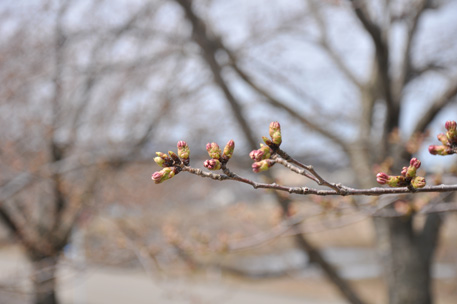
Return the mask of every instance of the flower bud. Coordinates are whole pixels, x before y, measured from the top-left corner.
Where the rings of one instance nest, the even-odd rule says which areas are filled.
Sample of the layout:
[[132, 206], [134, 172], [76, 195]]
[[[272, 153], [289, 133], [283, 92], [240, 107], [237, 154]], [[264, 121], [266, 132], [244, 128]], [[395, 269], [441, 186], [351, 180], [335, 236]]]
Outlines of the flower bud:
[[408, 185], [408, 183], [406, 181], [404, 176], [390, 176], [384, 173], [381, 172], [377, 174], [377, 182], [380, 184], [386, 184], [390, 186], [391, 187], [403, 187]]
[[416, 158], [412, 158], [410, 161], [410, 166], [415, 167], [416, 169], [420, 168], [421, 164], [421, 161]]
[[156, 152], [157, 157], [154, 158], [154, 160], [159, 166], [163, 167], [167, 167], [172, 166], [173, 162], [173, 161], [167, 154], [160, 152]]
[[441, 141], [442, 144], [446, 146], [449, 145], [449, 141], [446, 134], [441, 133], [437, 135], [438, 140]]
[[235, 146], [235, 144], [233, 140], [230, 140], [226, 145], [223, 152], [223, 158], [224, 156], [227, 160], [231, 158], [233, 154]]
[[219, 170], [221, 167], [221, 162], [217, 159], [209, 159], [211, 160], [206, 160], [204, 163], [204, 167], [208, 168], [210, 170]]
[[176, 163], [180, 163], [181, 162], [177, 154], [172, 151], [168, 151], [168, 153], [173, 161], [178, 162]]
[[262, 138], [265, 143], [265, 144], [269, 146], [273, 144], [273, 142], [267, 137], [263, 136]]
[[271, 122], [270, 125], [269, 130], [269, 134], [271, 138], [273, 143], [279, 146], [281, 144], [282, 140], [280, 126], [279, 122]]
[[270, 158], [271, 154], [271, 149], [267, 146], [262, 144], [260, 149], [251, 151], [249, 155], [251, 159], [255, 160], [256, 161], [261, 161], [261, 160]]
[[165, 162], [166, 161], [162, 158], [158, 156], [154, 158], [154, 161], [161, 167], [166, 167]]
[[445, 124], [446, 129], [448, 130], [446, 133], [446, 135], [450, 143], [453, 144], [457, 143], [457, 137], [456, 122], [454, 121], [447, 121]]
[[390, 177], [386, 174], [382, 172], [381, 172], [376, 175], [377, 179], [377, 182], [380, 184], [386, 184], [388, 182], [389, 178]]
[[208, 152], [209, 156], [213, 159], [220, 159], [221, 155], [221, 150], [217, 143], [216, 143], [212, 142], [214, 143], [209, 143], [206, 145], [206, 149]]
[[154, 180], [155, 184], [157, 184], [161, 183], [166, 180], [170, 179], [175, 175], [175, 171], [174, 168], [169, 167], [165, 167], [160, 171], [154, 173], [151, 178]]
[[426, 184], [425, 178], [420, 176], [415, 176], [411, 181], [411, 185], [415, 188], [423, 188]]
[[190, 154], [190, 150], [186, 142], [184, 141], [180, 141], [177, 143], [178, 153], [179, 158], [183, 159], [189, 159]]
[[406, 177], [407, 171], [408, 171], [408, 167], [403, 167], [401, 173], [402, 176]]
[[387, 181], [387, 185], [389, 185], [391, 187], [404, 187], [408, 185], [408, 183], [405, 179], [405, 177], [401, 176], [390, 176], [389, 180]]
[[409, 178], [412, 178], [416, 176], [416, 172], [419, 167], [421, 166], [421, 161], [416, 158], [412, 158], [410, 161], [410, 165], [406, 170], [405, 174], [403, 174], [404, 173], [404, 169], [403, 167], [402, 173], [402, 175]]
[[252, 166], [253, 172], [257, 173], [268, 170], [271, 167], [275, 164], [274, 160], [268, 159], [263, 159], [263, 160], [253, 163]]
[[449, 131], [455, 131], [457, 127], [457, 123], [454, 121], [446, 121], [445, 126], [445, 128]]
[[437, 155], [442, 155], [442, 156], [446, 155], [453, 154], [452, 150], [450, 147], [444, 146], [430, 145], [428, 149], [430, 154]]

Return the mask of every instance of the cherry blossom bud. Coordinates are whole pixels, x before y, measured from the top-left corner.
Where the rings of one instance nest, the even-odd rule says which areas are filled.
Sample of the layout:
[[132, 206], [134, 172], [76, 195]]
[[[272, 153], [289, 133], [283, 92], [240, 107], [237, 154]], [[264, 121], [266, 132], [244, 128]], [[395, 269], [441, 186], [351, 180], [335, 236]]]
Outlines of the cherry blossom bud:
[[404, 175], [404, 168], [402, 171], [402, 175], [409, 178], [412, 178], [416, 176], [416, 172], [419, 167], [421, 166], [421, 161], [416, 158], [412, 158], [410, 161], [410, 166], [406, 169], [406, 173]]
[[446, 129], [448, 130], [446, 133], [446, 135], [450, 143], [453, 144], [457, 143], [457, 137], [456, 122], [454, 121], [447, 121], [445, 124]]
[[438, 140], [441, 141], [442, 144], [446, 146], [449, 145], [449, 141], [446, 134], [441, 133], [437, 135]]
[[454, 121], [446, 121], [445, 126], [445, 128], [449, 131], [455, 131], [457, 127], [457, 123]]
[[263, 136], [262, 138], [265, 143], [265, 144], [269, 146], [273, 144], [273, 142], [267, 137]]
[[390, 177], [386, 174], [381, 172], [376, 175], [377, 179], [377, 182], [380, 184], [386, 184], [388, 181]]
[[386, 184], [390, 186], [391, 187], [403, 187], [408, 185], [408, 183], [406, 181], [404, 176], [390, 176], [382, 172], [377, 174], [377, 182], [380, 184]]
[[226, 145], [223, 152], [223, 157], [227, 159], [227, 160], [231, 158], [233, 154], [235, 146], [235, 144], [233, 140], [230, 140]]
[[409, 167], [403, 167], [401, 173], [402, 176], [406, 177], [407, 172], [408, 168]]
[[442, 155], [442, 156], [446, 155], [453, 154], [452, 150], [450, 147], [444, 146], [430, 145], [428, 149], [430, 154], [437, 155]]
[[268, 159], [263, 159], [263, 160], [253, 163], [252, 166], [253, 172], [257, 173], [268, 170], [271, 167], [275, 164], [274, 160]]
[[154, 161], [161, 167], [166, 167], [165, 162], [166, 161], [162, 158], [158, 156], [154, 158]]
[[212, 159], [210, 160], [206, 160], [204, 163], [204, 167], [208, 168], [210, 170], [219, 170], [221, 167], [221, 162], [217, 159]]
[[390, 176], [390, 177], [387, 183], [390, 187], [404, 187], [408, 185], [408, 183], [405, 179], [405, 177], [401, 176]]
[[152, 176], [152, 180], [154, 180], [155, 184], [157, 184], [161, 183], [166, 180], [170, 179], [175, 175], [175, 171], [174, 168], [168, 167], [166, 167], [161, 170], [162, 171], [155, 172]]
[[273, 143], [279, 146], [281, 144], [282, 140], [280, 126], [279, 122], [271, 122], [270, 125], [269, 130], [269, 134], [271, 138]]
[[261, 160], [270, 158], [271, 154], [271, 149], [267, 146], [262, 144], [260, 149], [251, 151], [249, 155], [251, 159], [255, 160], [256, 161], [261, 161]]
[[180, 163], [181, 162], [177, 154], [172, 151], [169, 151], [168, 153], [173, 160], [174, 161], [178, 163]]
[[159, 166], [164, 167], [168, 167], [172, 165], [173, 164], [173, 160], [166, 154], [161, 152], [156, 152], [157, 157], [154, 158], [154, 160]]
[[209, 156], [213, 159], [220, 159], [221, 155], [221, 150], [217, 143], [216, 143], [212, 142], [214, 143], [209, 143], [206, 145], [206, 149], [208, 152]]
[[184, 160], [189, 159], [190, 154], [190, 150], [186, 142], [184, 141], [180, 141], [177, 143], [178, 153], [179, 158], [180, 158]]
[[410, 166], [415, 167], [416, 169], [420, 168], [421, 164], [421, 161], [416, 158], [412, 158], [410, 161]]
[[423, 188], [426, 184], [425, 178], [420, 176], [417, 176], [411, 180], [411, 185], [415, 188]]

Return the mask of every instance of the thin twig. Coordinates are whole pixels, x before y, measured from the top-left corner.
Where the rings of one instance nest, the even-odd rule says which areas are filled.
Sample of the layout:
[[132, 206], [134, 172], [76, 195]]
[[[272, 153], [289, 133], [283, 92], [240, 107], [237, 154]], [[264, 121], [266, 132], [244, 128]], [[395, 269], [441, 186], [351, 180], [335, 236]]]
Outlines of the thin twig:
[[428, 186], [412, 190], [407, 187], [387, 188], [376, 187], [365, 189], [359, 189], [346, 186], [340, 184], [336, 184], [337, 189], [324, 190], [306, 187], [292, 187], [280, 185], [273, 183], [259, 183], [246, 178], [242, 177], [226, 168], [223, 169], [225, 174], [219, 174], [205, 171], [187, 166], [181, 165], [182, 170], [199, 176], [209, 178], [220, 181], [227, 180], [233, 180], [251, 185], [255, 189], [269, 189], [302, 195], [310, 195], [327, 196], [331, 195], [340, 196], [345, 196], [349, 195], [358, 196], [380, 196], [390, 194], [424, 193], [429, 192], [444, 192], [457, 191], [457, 184], [451, 185], [442, 185]]

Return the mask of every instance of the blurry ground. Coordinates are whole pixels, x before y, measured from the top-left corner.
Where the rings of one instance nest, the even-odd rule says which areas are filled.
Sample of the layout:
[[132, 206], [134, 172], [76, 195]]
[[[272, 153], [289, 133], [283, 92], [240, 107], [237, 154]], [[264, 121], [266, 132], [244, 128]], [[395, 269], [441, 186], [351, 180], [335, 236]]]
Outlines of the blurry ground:
[[[128, 246], [119, 251], [118, 257], [125, 257], [118, 264], [95, 258], [103, 256], [100, 251], [91, 254], [95, 257], [90, 260], [91, 252], [86, 252], [86, 260], [74, 259], [73, 253], [70, 249], [61, 265], [59, 295], [63, 304], [146, 303], [261, 303], [265, 304], [272, 303], [344, 303], [332, 285], [328, 284], [315, 267], [308, 265], [302, 255], [290, 246], [288, 237], [263, 247], [238, 253], [217, 254], [218, 265], [236, 265], [240, 269], [251, 273], [248, 277], [222, 272], [218, 268], [183, 270], [179, 260], [169, 259], [169, 272], [156, 271], [153, 266], [138, 262], [138, 254], [131, 248], [128, 256]], [[380, 278], [380, 272], [370, 241], [372, 230], [370, 220], [360, 220], [337, 228], [320, 230], [317, 225], [313, 224], [315, 231], [306, 235], [315, 243], [326, 248], [324, 252], [331, 261], [337, 265], [345, 276], [350, 278], [362, 295], [371, 303], [386, 303], [384, 286]], [[457, 297], [457, 215], [450, 215], [442, 233], [442, 243], [438, 251], [435, 269], [435, 288], [439, 304], [454, 304]], [[0, 247], [0, 303], [17, 304], [28, 303], [27, 288], [28, 269], [19, 247], [12, 245]], [[210, 254], [206, 254], [198, 260], [209, 263], [215, 259]], [[90, 228], [96, 231], [97, 221], [93, 221]], [[113, 256], [105, 253], [105, 257]], [[278, 271], [283, 275], [277, 276]]]

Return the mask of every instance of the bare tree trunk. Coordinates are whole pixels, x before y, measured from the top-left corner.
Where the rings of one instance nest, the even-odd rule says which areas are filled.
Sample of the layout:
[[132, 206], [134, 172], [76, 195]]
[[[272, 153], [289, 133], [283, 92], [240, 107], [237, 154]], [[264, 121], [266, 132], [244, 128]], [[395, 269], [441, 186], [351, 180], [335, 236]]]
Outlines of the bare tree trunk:
[[58, 259], [60, 259], [56, 256], [39, 259], [31, 258], [33, 272], [34, 272], [32, 277], [34, 292], [34, 297], [33, 304], [57, 304], [58, 300], [56, 294], [56, 275]]
[[382, 264], [385, 274], [385, 279], [388, 285], [389, 301], [390, 304], [429, 304], [433, 303], [433, 299], [431, 287], [431, 270], [433, 254], [436, 248], [438, 237], [438, 233], [442, 222], [438, 214], [434, 214], [429, 217], [426, 224], [420, 233], [413, 229], [413, 216], [389, 218], [374, 218], [377, 235], [377, 245]]

